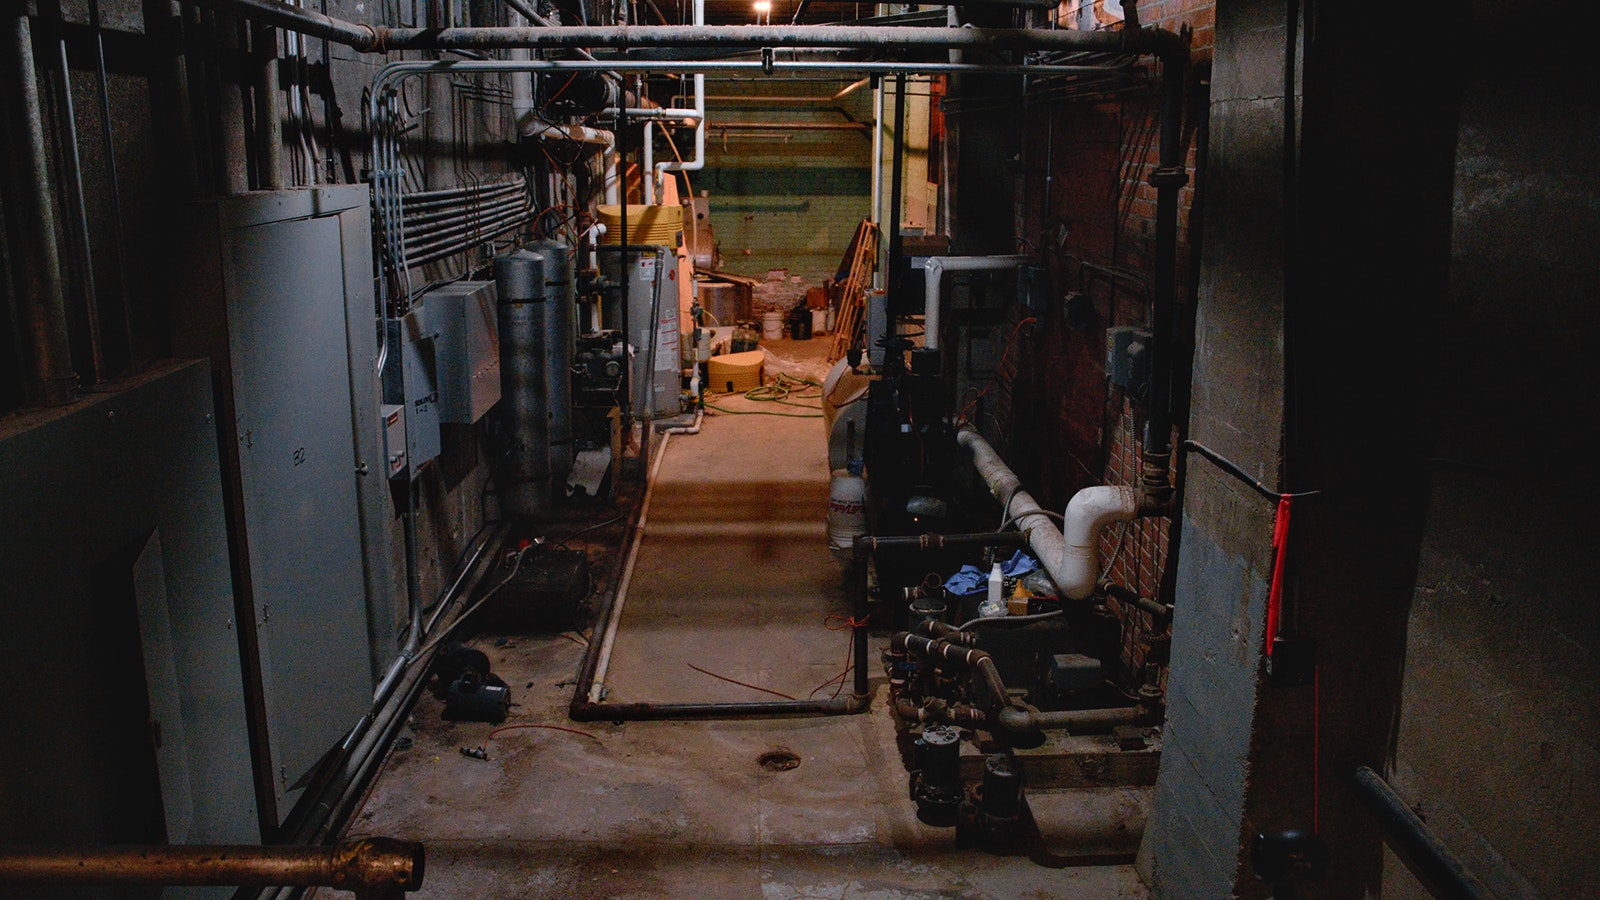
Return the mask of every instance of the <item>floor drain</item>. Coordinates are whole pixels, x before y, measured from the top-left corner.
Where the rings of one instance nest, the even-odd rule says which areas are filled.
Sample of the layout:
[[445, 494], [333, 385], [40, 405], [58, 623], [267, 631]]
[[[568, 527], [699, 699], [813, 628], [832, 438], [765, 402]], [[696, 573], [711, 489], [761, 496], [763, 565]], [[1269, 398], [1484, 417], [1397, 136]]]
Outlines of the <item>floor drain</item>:
[[758, 759], [759, 764], [768, 771], [779, 772], [792, 770], [798, 767], [801, 762], [800, 757], [792, 751], [785, 748], [775, 748], [762, 754]]

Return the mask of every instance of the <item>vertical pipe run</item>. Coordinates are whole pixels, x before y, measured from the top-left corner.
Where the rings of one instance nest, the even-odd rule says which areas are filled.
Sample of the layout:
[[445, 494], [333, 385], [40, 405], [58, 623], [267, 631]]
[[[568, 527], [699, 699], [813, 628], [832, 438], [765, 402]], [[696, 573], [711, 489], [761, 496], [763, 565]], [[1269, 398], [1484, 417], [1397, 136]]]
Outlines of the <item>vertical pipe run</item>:
[[[890, 232], [888, 244], [888, 258], [886, 262], [886, 285], [889, 305], [891, 310], [897, 301], [899, 259], [902, 251], [900, 228], [903, 199], [903, 169], [905, 145], [904, 133], [906, 76], [900, 73], [896, 78], [894, 110], [894, 124], [890, 203]], [[886, 327], [885, 340], [892, 339], [895, 332], [895, 317], [892, 313], [886, 316]], [[870, 333], [866, 339], [870, 346], [871, 338]]]
[[[88, 378], [94, 384], [104, 379], [105, 367], [89, 225], [81, 160], [79, 150], [77, 122], [71, 82], [71, 75], [66, 37], [62, 34], [58, 40], [58, 60], [63, 121], [62, 143], [66, 154], [66, 172], [68, 192], [75, 210], [75, 228], [71, 229], [78, 263], [78, 280], [82, 290], [85, 317], [91, 357]], [[58, 19], [55, 26], [60, 35], [60, 23]]]
[[1151, 330], [1152, 334], [1149, 411], [1143, 451], [1143, 484], [1146, 506], [1164, 505], [1173, 496], [1169, 474], [1173, 417], [1170, 404], [1176, 279], [1178, 193], [1187, 181], [1182, 155], [1183, 55], [1169, 54], [1162, 57], [1162, 90], [1158, 168], [1149, 179], [1157, 189], [1156, 238]]
[[25, 377], [25, 399], [32, 405], [60, 406], [72, 402], [78, 379], [72, 367], [61, 268], [55, 240], [56, 226], [52, 184], [44, 140], [41, 105], [35, 73], [32, 37], [25, 5], [17, 4], [4, 17], [0, 63], [0, 79], [6, 102], [4, 121], [9, 154], [7, 197], [8, 228], [15, 262], [17, 316], [29, 351], [30, 370]]
[[126, 373], [131, 374], [138, 370], [138, 357], [132, 313], [133, 298], [128, 275], [126, 240], [112, 121], [112, 113], [102, 25], [98, 0], [88, 0], [90, 24], [95, 36], [97, 77], [102, 131], [102, 139], [112, 212], [118, 282], [121, 293], [127, 360]]
[[284, 148], [282, 132], [284, 100], [279, 80], [278, 38], [276, 29], [271, 26], [257, 26], [251, 39], [259, 69], [256, 88], [254, 92], [257, 143], [258, 187], [263, 190], [281, 190], [285, 188], [284, 165]]

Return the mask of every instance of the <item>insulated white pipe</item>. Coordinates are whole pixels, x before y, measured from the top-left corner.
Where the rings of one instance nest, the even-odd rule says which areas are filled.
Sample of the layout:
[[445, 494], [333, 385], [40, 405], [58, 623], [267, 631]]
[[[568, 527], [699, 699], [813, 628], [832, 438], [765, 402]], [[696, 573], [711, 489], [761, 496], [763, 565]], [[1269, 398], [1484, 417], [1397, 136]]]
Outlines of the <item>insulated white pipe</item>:
[[[682, 172], [703, 170], [705, 164], [707, 124], [705, 119], [706, 105], [705, 75], [697, 72], [693, 77], [695, 99], [692, 116], [695, 124], [695, 150], [690, 160], [662, 162], [651, 168], [647, 158], [646, 173], [653, 173], [652, 183], [660, 181], [668, 171]], [[699, 26], [705, 25], [705, 0], [694, 0], [692, 8], [693, 24]], [[647, 157], [650, 152], [649, 126], [647, 123], [645, 143]], [[686, 114], [679, 118], [690, 118]]]
[[659, 177], [654, 166], [653, 141], [654, 121], [646, 121], [643, 127], [643, 170], [647, 175], [643, 187], [643, 197], [645, 205], [654, 205], [656, 201], [656, 183]]
[[[534, 111], [532, 72], [516, 72], [511, 74], [511, 108], [514, 124], [518, 131], [531, 119]], [[511, 60], [526, 61], [531, 60], [531, 51], [527, 48], [516, 48], [509, 51], [508, 56]], [[524, 26], [528, 21], [519, 13], [511, 11], [508, 16], [510, 26]]]
[[1025, 255], [1005, 255], [1001, 256], [937, 256], [925, 258], [924, 266], [925, 288], [924, 347], [935, 350], [939, 345], [939, 335], [941, 300], [941, 284], [943, 273], [947, 271], [1001, 270], [1015, 267], [1031, 262], [1033, 258]]
[[958, 443], [970, 451], [976, 468], [997, 499], [1001, 499], [1007, 519], [1015, 519], [1018, 528], [1028, 534], [1030, 547], [1056, 586], [1069, 599], [1083, 599], [1091, 595], [1099, 579], [1098, 540], [1103, 527], [1114, 522], [1132, 521], [1138, 514], [1138, 494], [1133, 488], [1124, 486], [1095, 486], [1081, 489], [1068, 504], [1063, 531], [1058, 529], [1038, 503], [1021, 486], [1020, 480], [982, 436], [970, 428], [963, 428], [957, 435]]
[[[597, 704], [604, 700], [604, 681], [620, 623], [628, 590], [630, 586], [638, 554], [645, 532], [650, 504], [671, 434], [665, 433], [656, 451], [656, 458], [650, 472], [638, 519], [635, 525], [633, 540], [625, 564], [624, 570], [604, 633], [593, 681], [588, 694], [588, 703]], [[651, 423], [645, 422], [644, 427], [649, 428]]]

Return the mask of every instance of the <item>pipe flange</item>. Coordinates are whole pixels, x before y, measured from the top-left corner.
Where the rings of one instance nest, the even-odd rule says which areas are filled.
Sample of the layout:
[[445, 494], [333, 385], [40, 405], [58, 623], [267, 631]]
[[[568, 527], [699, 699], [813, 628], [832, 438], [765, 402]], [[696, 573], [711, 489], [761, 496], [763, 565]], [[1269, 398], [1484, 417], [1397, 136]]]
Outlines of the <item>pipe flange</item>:
[[1148, 178], [1148, 183], [1158, 189], [1167, 187], [1180, 188], [1187, 184], [1189, 180], [1186, 169], [1182, 167], [1166, 167], [1155, 169]]

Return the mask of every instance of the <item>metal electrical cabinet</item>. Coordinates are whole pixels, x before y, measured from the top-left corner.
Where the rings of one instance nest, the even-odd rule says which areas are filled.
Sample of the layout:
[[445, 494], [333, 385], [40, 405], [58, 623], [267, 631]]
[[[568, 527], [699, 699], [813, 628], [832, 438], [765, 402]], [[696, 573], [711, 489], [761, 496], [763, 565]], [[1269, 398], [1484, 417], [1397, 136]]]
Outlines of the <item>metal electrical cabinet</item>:
[[440, 419], [436, 333], [429, 322], [425, 305], [417, 304], [404, 317], [388, 319], [385, 323], [389, 348], [382, 374], [383, 401], [387, 405], [401, 405], [404, 414], [406, 459], [402, 472], [407, 468], [413, 470], [440, 455], [442, 445], [439, 427]]
[[383, 435], [378, 406], [377, 351], [367, 187], [357, 185], [241, 195], [195, 205], [184, 242], [189, 260], [173, 303], [174, 352], [212, 358], [236, 587], [259, 646], [260, 693], [253, 714], [267, 738], [255, 744], [257, 786], [264, 808], [273, 805], [280, 823], [299, 796], [303, 778], [369, 709], [374, 659], [394, 651], [373, 646], [392, 636], [370, 623], [393, 622], [394, 591], [386, 564], [389, 556]]
[[449, 424], [473, 424], [481, 419], [501, 398], [499, 347], [495, 283], [491, 281], [459, 281], [436, 288], [423, 295], [422, 301], [434, 338], [440, 421]]

